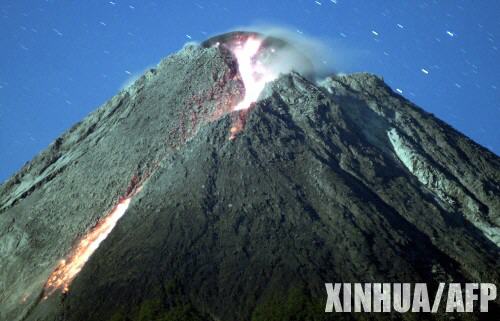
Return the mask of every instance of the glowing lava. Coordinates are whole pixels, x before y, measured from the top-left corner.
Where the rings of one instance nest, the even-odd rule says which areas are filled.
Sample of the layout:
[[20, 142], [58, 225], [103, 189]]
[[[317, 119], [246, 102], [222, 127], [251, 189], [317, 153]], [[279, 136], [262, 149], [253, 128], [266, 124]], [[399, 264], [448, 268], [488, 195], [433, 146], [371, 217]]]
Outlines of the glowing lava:
[[245, 94], [243, 100], [235, 106], [234, 111], [248, 109], [252, 103], [256, 102], [259, 96], [267, 83], [277, 78], [277, 75], [268, 70], [262, 62], [258, 58], [259, 51], [261, 48], [263, 40], [255, 36], [251, 36], [241, 42], [240, 40], [231, 49], [238, 63], [239, 72], [245, 88]]
[[114, 207], [112, 211], [108, 214], [76, 244], [66, 259], [60, 261], [58, 265], [49, 277], [45, 285], [44, 292], [44, 299], [59, 289], [64, 293], [69, 290], [69, 286], [78, 273], [81, 271], [85, 264], [99, 246], [106, 238], [116, 225], [118, 221], [125, 213], [130, 203], [131, 199], [136, 193], [140, 191], [140, 187], [126, 198], [121, 199], [119, 203]]
[[[271, 71], [259, 60], [259, 56], [263, 41], [262, 39], [256, 36], [250, 36], [244, 39], [241, 39], [230, 45], [231, 50], [235, 57], [238, 63], [238, 68], [245, 90], [244, 98], [233, 109], [233, 111], [244, 111], [257, 101], [266, 84], [276, 79], [277, 75]], [[230, 130], [230, 140], [234, 140], [238, 134], [243, 130], [245, 121], [245, 114], [240, 114], [234, 122]]]

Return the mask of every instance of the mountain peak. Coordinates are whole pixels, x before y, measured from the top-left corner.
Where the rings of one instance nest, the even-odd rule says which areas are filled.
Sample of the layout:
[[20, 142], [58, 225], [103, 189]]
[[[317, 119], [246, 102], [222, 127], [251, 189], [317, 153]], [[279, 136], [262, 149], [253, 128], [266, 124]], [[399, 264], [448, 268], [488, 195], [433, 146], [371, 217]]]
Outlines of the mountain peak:
[[[265, 82], [261, 94], [244, 109], [234, 110], [247, 94], [237, 55], [211, 41], [201, 45], [189, 45], [167, 58], [69, 130], [0, 187], [0, 320], [140, 320], [177, 315], [190, 320], [268, 320], [271, 313], [278, 313], [281, 320], [292, 320], [294, 309], [287, 309], [289, 303], [298, 301], [308, 319], [324, 313], [324, 281], [350, 282], [403, 281], [436, 283], [452, 280], [457, 282], [498, 281], [500, 219], [499, 158], [389, 89], [382, 79], [370, 74], [333, 75], [317, 83], [293, 69]], [[66, 287], [47, 292], [48, 281], [61, 270], [57, 268], [78, 259], [78, 250], [126, 199], [127, 210]]]

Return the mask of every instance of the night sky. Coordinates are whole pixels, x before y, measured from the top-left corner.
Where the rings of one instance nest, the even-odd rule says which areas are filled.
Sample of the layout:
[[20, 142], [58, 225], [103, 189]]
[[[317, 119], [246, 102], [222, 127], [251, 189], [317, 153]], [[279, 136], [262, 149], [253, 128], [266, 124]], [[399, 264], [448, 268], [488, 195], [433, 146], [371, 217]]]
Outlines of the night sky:
[[0, 182], [7, 178], [74, 124], [118, 92], [130, 79], [156, 64], [164, 57], [179, 50], [187, 41], [201, 41], [212, 35], [231, 30], [237, 27], [261, 24], [285, 26], [293, 32], [321, 39], [333, 52], [335, 72], [368, 71], [382, 76], [393, 89], [497, 154], [500, 147], [500, 1], [356, 1], [352, 0], [212, 1], [75, 1], [1, 0], [0, 8]]

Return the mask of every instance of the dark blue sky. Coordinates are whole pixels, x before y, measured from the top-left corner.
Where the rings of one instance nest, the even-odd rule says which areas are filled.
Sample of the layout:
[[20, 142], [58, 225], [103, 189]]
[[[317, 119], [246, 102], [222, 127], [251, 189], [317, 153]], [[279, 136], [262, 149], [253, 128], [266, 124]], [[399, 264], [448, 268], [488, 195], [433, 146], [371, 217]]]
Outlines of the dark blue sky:
[[115, 94], [130, 77], [159, 62], [161, 58], [180, 49], [186, 41], [201, 41], [209, 36], [241, 26], [263, 23], [288, 26], [292, 31], [319, 38], [328, 43], [339, 60], [332, 63], [342, 72], [367, 71], [378, 74], [406, 97], [496, 153], [500, 153], [500, 1], [356, 1], [352, 0], [212, 1], [137, 1], [1, 0], [0, 10], [0, 182], [6, 179], [68, 128]]

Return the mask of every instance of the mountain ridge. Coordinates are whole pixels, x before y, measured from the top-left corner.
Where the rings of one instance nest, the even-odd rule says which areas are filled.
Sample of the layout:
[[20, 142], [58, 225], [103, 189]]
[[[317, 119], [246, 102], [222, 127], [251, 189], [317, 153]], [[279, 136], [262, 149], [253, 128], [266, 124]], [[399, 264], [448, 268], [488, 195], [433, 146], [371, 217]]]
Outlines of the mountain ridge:
[[[396, 94], [380, 78], [366, 73], [329, 77], [317, 84], [292, 71], [267, 85], [259, 101], [249, 111], [231, 112], [231, 107], [241, 98], [244, 91], [234, 58], [226, 50], [188, 45], [177, 54], [171, 55], [62, 136], [0, 187], [0, 307], [0, 319], [47, 320], [139, 320], [141, 316], [180, 313], [190, 319], [235, 320], [269, 318], [269, 306], [286, 306], [286, 298], [297, 299], [321, 316], [324, 301], [324, 281], [389, 282], [485, 281], [498, 284], [498, 249], [500, 158]], [[73, 243], [114, 206], [137, 176], [144, 183], [142, 191], [133, 198], [129, 210], [75, 279], [68, 292], [41, 301], [40, 292], [56, 263], [68, 253]], [[233, 140], [229, 140], [231, 125], [243, 118], [245, 127]]]

